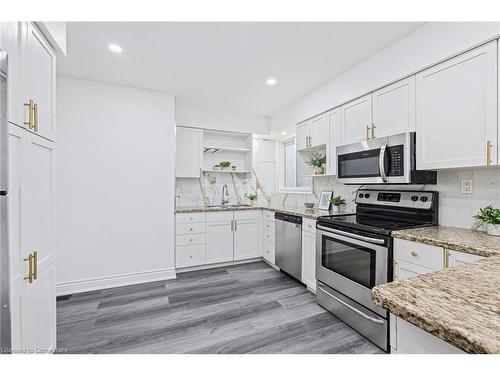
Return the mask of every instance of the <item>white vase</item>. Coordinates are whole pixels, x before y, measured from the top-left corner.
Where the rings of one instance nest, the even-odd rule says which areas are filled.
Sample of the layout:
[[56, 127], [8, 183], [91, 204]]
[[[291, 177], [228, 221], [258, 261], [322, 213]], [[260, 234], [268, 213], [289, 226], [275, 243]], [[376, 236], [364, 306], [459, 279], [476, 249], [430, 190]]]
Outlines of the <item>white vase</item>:
[[500, 236], [500, 224], [487, 224], [487, 234], [495, 236]]
[[332, 205], [332, 212], [335, 213], [339, 213], [340, 211], [340, 206], [338, 206]]

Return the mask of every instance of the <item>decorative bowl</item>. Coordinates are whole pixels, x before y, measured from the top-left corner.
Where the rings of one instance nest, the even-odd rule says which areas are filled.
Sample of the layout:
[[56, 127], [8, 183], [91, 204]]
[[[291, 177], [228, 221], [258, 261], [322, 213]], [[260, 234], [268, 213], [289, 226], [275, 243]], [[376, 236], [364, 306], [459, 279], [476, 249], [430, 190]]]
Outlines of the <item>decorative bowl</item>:
[[313, 209], [315, 205], [315, 203], [310, 203], [306, 202], [305, 204], [304, 202], [304, 206], [308, 209]]

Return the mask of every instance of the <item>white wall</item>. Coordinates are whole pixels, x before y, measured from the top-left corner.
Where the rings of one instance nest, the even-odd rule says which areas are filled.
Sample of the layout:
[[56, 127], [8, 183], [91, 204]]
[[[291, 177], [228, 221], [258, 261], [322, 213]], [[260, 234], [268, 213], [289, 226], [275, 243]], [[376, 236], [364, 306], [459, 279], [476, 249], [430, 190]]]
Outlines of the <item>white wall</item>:
[[168, 94], [63, 77], [57, 77], [57, 167], [56, 171], [57, 269], [58, 294], [63, 294], [124, 284], [174, 277], [174, 222], [175, 98]]
[[269, 134], [269, 122], [267, 117], [250, 116], [204, 108], [193, 106], [182, 105], [176, 104], [176, 119], [177, 125], [228, 131], [259, 134]]
[[341, 104], [431, 65], [483, 42], [500, 34], [500, 23], [485, 23], [461, 22], [459, 23], [430, 23], [425, 25], [383, 50], [338, 76], [324, 85], [302, 97], [295, 102], [274, 114], [270, 119], [270, 130], [275, 131], [298, 123]]

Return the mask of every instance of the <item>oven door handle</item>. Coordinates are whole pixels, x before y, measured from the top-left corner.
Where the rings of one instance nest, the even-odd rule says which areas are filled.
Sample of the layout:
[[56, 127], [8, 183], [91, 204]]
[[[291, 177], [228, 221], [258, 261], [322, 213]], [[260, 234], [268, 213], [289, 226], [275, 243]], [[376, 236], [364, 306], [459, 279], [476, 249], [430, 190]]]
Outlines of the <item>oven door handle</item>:
[[385, 160], [387, 145], [387, 143], [384, 143], [382, 147], [380, 148], [379, 161], [379, 168], [381, 177], [383, 181], [383, 182], [387, 182], [387, 172], [385, 169]]
[[338, 302], [351, 310], [364, 318], [373, 322], [377, 324], [383, 325], [386, 321], [382, 319], [377, 319], [370, 316], [366, 314], [352, 306], [343, 301], [322, 288], [320, 284], [316, 286], [323, 292]]
[[322, 226], [318, 224], [317, 228], [324, 231], [329, 232], [343, 236], [375, 244], [379, 244], [384, 245], [386, 240], [382, 239], [378, 239], [364, 236], [352, 233], [342, 231]]

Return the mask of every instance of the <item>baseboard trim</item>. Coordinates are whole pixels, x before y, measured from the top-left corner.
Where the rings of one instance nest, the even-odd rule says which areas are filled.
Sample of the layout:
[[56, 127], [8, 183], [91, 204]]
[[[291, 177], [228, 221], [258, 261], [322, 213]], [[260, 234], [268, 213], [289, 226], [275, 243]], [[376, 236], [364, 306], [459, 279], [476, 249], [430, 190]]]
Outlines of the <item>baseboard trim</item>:
[[144, 283], [172, 279], [176, 279], [176, 273], [175, 269], [166, 269], [164, 270], [157, 270], [125, 274], [82, 280], [73, 281], [69, 282], [57, 283], [56, 288], [56, 295], [59, 296], [78, 293], [93, 291], [117, 287]]
[[197, 266], [181, 268], [177, 268], [176, 271], [178, 273], [188, 272], [192, 271], [216, 268], [242, 264], [262, 261], [263, 259], [260, 257], [256, 258], [242, 260], [226, 262], [217, 263]]

